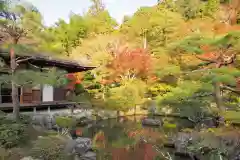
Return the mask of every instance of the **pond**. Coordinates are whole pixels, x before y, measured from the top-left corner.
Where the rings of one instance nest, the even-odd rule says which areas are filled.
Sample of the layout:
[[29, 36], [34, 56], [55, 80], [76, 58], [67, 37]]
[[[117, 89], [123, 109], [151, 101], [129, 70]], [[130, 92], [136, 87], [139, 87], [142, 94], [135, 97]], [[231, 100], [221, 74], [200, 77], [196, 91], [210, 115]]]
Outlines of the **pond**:
[[82, 136], [91, 138], [93, 142], [94, 147], [97, 152], [98, 160], [160, 160], [169, 159], [171, 158], [177, 160], [186, 160], [190, 158], [184, 157], [177, 157], [174, 153], [174, 149], [170, 147], [166, 147], [167, 142], [173, 137], [181, 130], [185, 128], [192, 128], [195, 126], [191, 122], [186, 119], [173, 118], [165, 117], [160, 117], [156, 116], [151, 118], [163, 121], [162, 122], [162, 125], [157, 127], [149, 126], [143, 126], [142, 123], [143, 116], [131, 116], [127, 117], [123, 117], [118, 119], [113, 119], [103, 120], [92, 126], [84, 129], [83, 130]]

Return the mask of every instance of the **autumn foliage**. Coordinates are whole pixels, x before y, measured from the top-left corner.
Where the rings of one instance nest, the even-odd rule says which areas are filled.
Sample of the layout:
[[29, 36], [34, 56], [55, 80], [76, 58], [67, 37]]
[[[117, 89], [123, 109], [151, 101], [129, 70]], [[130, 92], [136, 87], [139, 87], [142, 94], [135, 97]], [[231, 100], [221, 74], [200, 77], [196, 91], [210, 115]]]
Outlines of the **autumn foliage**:
[[128, 78], [133, 78], [137, 77], [140, 78], [144, 78], [148, 76], [151, 71], [152, 67], [152, 60], [151, 56], [148, 52], [147, 50], [139, 48], [131, 50], [131, 49], [126, 48], [121, 52], [116, 55], [107, 67], [112, 70], [112, 78], [114, 78], [116, 80], [124, 76], [128, 76]]
[[230, 31], [239, 31], [240, 30], [240, 26], [238, 25], [231, 25], [223, 23], [217, 23], [214, 27], [213, 29], [216, 34], [225, 34]]
[[212, 60], [216, 59], [219, 55], [219, 53], [211, 48], [211, 47], [207, 45], [203, 45], [202, 47], [201, 45], [201, 49], [205, 52], [197, 57], [199, 57], [205, 59]]
[[148, 160], [154, 160], [156, 158], [157, 154], [157, 153], [154, 149], [152, 144], [150, 144], [140, 143], [142, 142], [138, 143], [134, 146], [134, 150], [132, 151], [128, 150], [125, 148], [114, 148], [112, 152], [112, 159], [115, 160]]
[[66, 77], [68, 81], [68, 83], [66, 87], [66, 88], [70, 89], [74, 89], [76, 84], [80, 84], [82, 80], [83, 77], [82, 76], [80, 72], [76, 73], [72, 73], [66, 74]]

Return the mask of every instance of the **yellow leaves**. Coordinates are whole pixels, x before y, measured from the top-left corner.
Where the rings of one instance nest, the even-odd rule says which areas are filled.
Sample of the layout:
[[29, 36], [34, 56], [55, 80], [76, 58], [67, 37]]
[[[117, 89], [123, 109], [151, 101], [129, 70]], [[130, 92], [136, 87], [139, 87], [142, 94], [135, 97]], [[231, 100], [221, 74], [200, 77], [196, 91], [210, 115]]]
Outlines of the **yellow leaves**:
[[73, 50], [72, 55], [71, 55], [73, 59], [78, 60], [86, 59], [85, 60], [86, 62], [96, 66], [104, 64], [111, 56], [108, 47], [111, 42], [111, 39], [113, 42], [113, 37], [109, 36], [101, 35], [103, 36], [99, 36], [92, 38], [87, 39], [82, 42], [82, 45]]
[[[127, 80], [121, 83], [123, 84], [119, 87], [114, 88], [110, 88], [108, 95], [106, 98], [106, 106], [107, 106], [113, 109], [117, 109], [119, 110], [126, 111], [133, 108], [135, 105], [139, 104], [144, 97], [145, 87], [145, 83], [139, 80]], [[139, 87], [140, 86], [142, 87]]]

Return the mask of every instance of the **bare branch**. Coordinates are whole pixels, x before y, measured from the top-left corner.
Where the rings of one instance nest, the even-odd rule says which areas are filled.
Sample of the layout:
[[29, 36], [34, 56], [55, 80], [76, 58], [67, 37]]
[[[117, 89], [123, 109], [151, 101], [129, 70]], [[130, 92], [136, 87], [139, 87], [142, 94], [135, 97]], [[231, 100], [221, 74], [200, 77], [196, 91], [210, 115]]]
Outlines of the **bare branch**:
[[29, 57], [27, 58], [16, 60], [16, 63], [19, 63], [27, 61], [31, 59], [33, 59], [33, 57]]
[[238, 89], [233, 88], [228, 86], [222, 86], [220, 87], [224, 90], [227, 90], [235, 93], [240, 95], [240, 90]]
[[43, 70], [45, 70], [49, 71], [51, 69], [46, 68], [42, 68], [32, 64], [28, 62], [28, 64], [35, 68]]

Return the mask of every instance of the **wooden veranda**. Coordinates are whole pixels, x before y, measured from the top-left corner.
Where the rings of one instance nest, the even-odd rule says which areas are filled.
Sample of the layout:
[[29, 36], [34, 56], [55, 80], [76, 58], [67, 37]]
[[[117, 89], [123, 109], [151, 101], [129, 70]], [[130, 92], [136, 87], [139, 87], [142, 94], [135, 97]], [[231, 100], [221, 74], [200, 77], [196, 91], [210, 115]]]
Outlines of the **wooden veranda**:
[[[76, 108], [85, 109], [90, 109], [84, 105], [87, 103], [80, 102], [76, 102], [60, 101], [50, 101], [52, 102], [48, 102], [30, 103], [20, 104], [20, 110], [31, 110], [33, 111], [45, 109], [51, 110], [49, 109], [55, 109], [68, 108], [72, 109]], [[12, 103], [0, 103], [0, 110], [4, 112], [11, 112], [13, 109]]]

